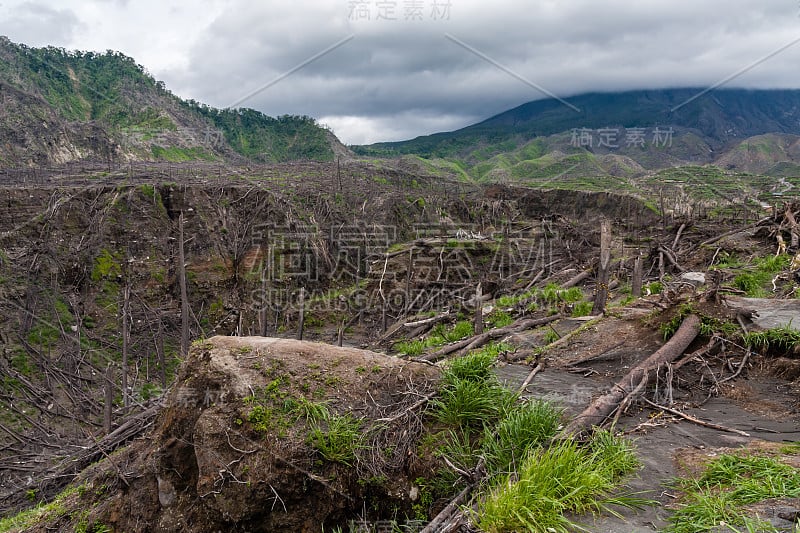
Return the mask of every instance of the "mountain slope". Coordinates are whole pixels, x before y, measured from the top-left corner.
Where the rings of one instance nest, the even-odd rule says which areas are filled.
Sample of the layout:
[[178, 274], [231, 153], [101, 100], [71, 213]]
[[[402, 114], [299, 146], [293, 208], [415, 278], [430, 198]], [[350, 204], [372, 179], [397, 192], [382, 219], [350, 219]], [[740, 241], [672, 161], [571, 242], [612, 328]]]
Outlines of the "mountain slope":
[[52, 47], [31, 48], [0, 37], [0, 98], [3, 104], [0, 114], [0, 166], [56, 165], [79, 160], [123, 161], [136, 160], [164, 160], [169, 161], [200, 160], [277, 162], [301, 159], [330, 160], [337, 141], [311, 118], [290, 116], [272, 118], [251, 109], [218, 110], [193, 101], [184, 101], [171, 93], [131, 58], [117, 52], [74, 52]]
[[734, 140], [767, 133], [781, 133], [800, 134], [800, 90], [753, 90], [723, 89], [701, 94], [702, 89], [670, 89], [666, 90], [632, 91], [617, 93], [593, 93], [567, 98], [568, 105], [554, 99], [539, 100], [527, 103], [471, 126], [455, 131], [419, 137], [408, 141], [380, 143], [356, 148], [358, 152], [387, 155], [413, 153], [425, 156], [466, 158], [475, 147], [496, 147], [495, 154], [535, 138], [577, 129], [673, 127], [677, 133], [693, 133], [714, 148], [720, 148]]

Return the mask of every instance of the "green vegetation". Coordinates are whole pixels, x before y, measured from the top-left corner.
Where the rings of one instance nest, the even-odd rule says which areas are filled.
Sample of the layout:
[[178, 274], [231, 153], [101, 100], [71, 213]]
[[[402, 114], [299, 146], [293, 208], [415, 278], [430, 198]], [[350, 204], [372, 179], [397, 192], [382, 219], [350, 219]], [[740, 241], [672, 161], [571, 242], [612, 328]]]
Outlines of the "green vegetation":
[[744, 336], [744, 342], [748, 347], [756, 349], [763, 353], [774, 352], [784, 353], [789, 352], [800, 346], [800, 331], [787, 326], [759, 331], [750, 332]]
[[91, 274], [91, 278], [93, 282], [98, 282], [107, 278], [115, 278], [122, 275], [121, 265], [119, 259], [118, 254], [113, 254], [106, 249], [103, 249], [96, 259]]
[[559, 334], [555, 330], [550, 327], [546, 327], [544, 332], [543, 341], [545, 345], [550, 344], [560, 339]]
[[[212, 160], [214, 144], [227, 141], [234, 150], [243, 155], [262, 162], [274, 162], [305, 159], [327, 161], [333, 158], [327, 131], [307, 116], [286, 116], [272, 118], [252, 109], [232, 109], [218, 110], [191, 100], [183, 101], [168, 91], [163, 82], [156, 80], [131, 58], [119, 52], [109, 51], [105, 53], [70, 51], [54, 47], [34, 48], [4, 40], [0, 44], [5, 60], [0, 63], [0, 75], [17, 88], [28, 93], [40, 94], [55, 113], [66, 121], [94, 121], [118, 139], [136, 139], [146, 142], [159, 137], [162, 133], [179, 131], [175, 120], [204, 124], [194, 135], [205, 147], [152, 146], [152, 154], [155, 159], [175, 162], [189, 160]], [[49, 111], [46, 106], [31, 107], [31, 120], [36, 120], [37, 114]], [[220, 132], [218, 139], [214, 128]]]
[[491, 471], [501, 473], [517, 467], [527, 455], [535, 449], [545, 444], [557, 431], [563, 415], [561, 410], [547, 402], [539, 400], [532, 400], [517, 405], [490, 431], [486, 433], [482, 448], [485, 454], [487, 463]]
[[448, 343], [455, 342], [473, 335], [474, 331], [472, 323], [468, 321], [459, 321], [453, 327], [449, 329], [443, 324], [438, 324], [431, 332], [427, 338], [420, 340], [410, 340], [400, 341], [394, 344], [393, 348], [400, 353], [410, 357], [414, 357], [422, 354], [427, 349], [442, 346]]
[[611, 505], [635, 507], [647, 504], [644, 500], [611, 495], [621, 477], [637, 468], [638, 463], [631, 447], [626, 441], [607, 432], [599, 431], [586, 446], [580, 446], [574, 441], [563, 440], [557, 441], [547, 448], [535, 450], [525, 458], [516, 473], [507, 475], [478, 506], [476, 514], [477, 523], [482, 530], [493, 532], [532, 531], [537, 532], [568, 532], [579, 527], [564, 515], [571, 513], [580, 514], [605, 510], [613, 512]]
[[174, 146], [170, 146], [164, 147], [156, 145], [151, 145], [151, 152], [154, 159], [172, 162], [181, 162], [197, 160], [201, 160], [212, 161], [218, 159], [213, 154], [201, 147], [195, 147], [185, 148]]
[[252, 406], [245, 418], [250, 424], [253, 430], [262, 433], [277, 431], [278, 436], [285, 436], [287, 430], [293, 423], [293, 412], [294, 404], [288, 390], [289, 378], [279, 372], [279, 366], [266, 369], [264, 373], [273, 379], [262, 388], [255, 390], [253, 395], [244, 398], [245, 403]]
[[550, 283], [543, 288], [538, 294], [547, 304], [554, 305], [564, 303], [573, 303], [581, 301], [584, 298], [582, 290], [578, 287], [573, 287], [568, 289], [564, 289], [559, 285], [555, 283]]
[[645, 290], [645, 294], [660, 294], [663, 290], [663, 285], [660, 281], [656, 281], [650, 283], [646, 285]]
[[399, 341], [393, 345], [393, 349], [403, 355], [410, 357], [415, 357], [421, 355], [427, 347], [425, 340], [411, 340], [409, 341]]
[[4, 533], [13, 529], [24, 530], [29, 528], [36, 524], [46, 521], [53, 521], [68, 514], [66, 502], [78, 493], [78, 488], [74, 487], [69, 487], [62, 492], [49, 503], [45, 504], [41, 504], [33, 508], [21, 512], [15, 515], [4, 518], [0, 521], [0, 533]]
[[675, 480], [675, 486], [683, 492], [682, 506], [671, 518], [671, 525], [667, 531], [674, 533], [697, 533], [716, 530], [722, 522], [735, 527], [746, 527], [748, 531], [777, 531], [767, 523], [760, 523], [747, 516], [746, 506], [772, 498], [800, 498], [800, 470], [783, 463], [777, 458], [755, 455], [742, 456], [726, 454], [711, 461], [699, 477]]
[[36, 325], [32, 327], [28, 334], [27, 339], [30, 344], [34, 346], [50, 347], [56, 343], [60, 337], [60, 330], [58, 329], [48, 322], [40, 320]]
[[324, 407], [314, 409], [315, 416], [311, 418], [311, 427], [308, 437], [308, 442], [328, 461], [337, 462], [347, 465], [352, 465], [357, 450], [363, 446], [362, 441], [361, 429], [362, 421], [349, 414], [341, 415], [331, 414], [328, 409]]
[[766, 287], [771, 281], [775, 274], [787, 268], [791, 258], [786, 254], [778, 256], [768, 256], [756, 259], [754, 263], [754, 267], [748, 271], [738, 274], [733, 281], [733, 285], [737, 288], [745, 292], [749, 297], [763, 297], [769, 294]]
[[[570, 441], [560, 441], [547, 447], [562, 422], [562, 411], [546, 401], [536, 400], [520, 401], [518, 396], [499, 384], [492, 367], [503, 345], [491, 345], [449, 362], [445, 368], [438, 398], [432, 401], [433, 415], [446, 428], [428, 438], [438, 454], [465, 471], [475, 468], [480, 460], [489, 474], [480, 486], [486, 492], [475, 515], [476, 522], [486, 531], [548, 531], [546, 527], [555, 527], [554, 531], [567, 531], [566, 527], [572, 525], [563, 515], [569, 512], [598, 511], [614, 504], [632, 506], [642, 504], [642, 501], [624, 497], [611, 498], [610, 493], [621, 476], [639, 466], [629, 443], [606, 432], [598, 432], [588, 446], [584, 447]], [[446, 469], [424, 484], [432, 494], [445, 495], [461, 482], [450, 469]]]
[[328, 161], [333, 159], [333, 155], [326, 132], [311, 117], [285, 115], [277, 118], [273, 118], [253, 109], [216, 109], [192, 100], [183, 103], [187, 108], [211, 120], [224, 134], [225, 140], [239, 153], [260, 162], [278, 162], [296, 160], [309, 160]]
[[490, 327], [495, 328], [504, 327], [509, 325], [513, 323], [514, 319], [511, 315], [504, 311], [498, 310], [493, 310], [486, 318], [486, 322]]
[[440, 390], [439, 397], [432, 402], [438, 420], [445, 424], [459, 427], [480, 428], [489, 423], [498, 419], [507, 412], [516, 399], [510, 391], [498, 383], [488, 379], [456, 378], [454, 374], [448, 374], [448, 383]]
[[[4, 45], [16, 53], [17, 63], [14, 65], [20, 74], [18, 83], [29, 83], [34, 85], [48, 103], [67, 120], [100, 120], [117, 127], [130, 127], [174, 129], [175, 126], [169, 118], [153, 108], [144, 106], [133, 110], [121, 95], [133, 90], [167, 95], [162, 83], [156, 81], [145, 72], [144, 68], [122, 53], [110, 51], [104, 53], [71, 51], [53, 47], [33, 48], [21, 44], [16, 45], [6, 41]], [[30, 90], [32, 86], [21, 87]]]
[[[730, 321], [725, 321], [699, 313], [701, 321], [699, 334], [708, 337], [717, 334], [721, 335], [727, 338], [735, 338], [741, 334], [741, 332], [738, 325]], [[685, 318], [692, 313], [697, 313], [691, 303], [680, 305], [675, 315], [671, 319], [660, 326], [660, 330], [665, 340], [669, 340], [679, 328]]]
[[455, 342], [471, 336], [474, 334], [473, 324], [468, 321], [460, 321], [455, 324], [451, 330], [445, 330], [441, 332], [441, 336], [445, 339], [446, 342]]
[[574, 305], [571, 315], [573, 317], [581, 317], [590, 315], [593, 308], [593, 302], [583, 301], [585, 302], [579, 302]]

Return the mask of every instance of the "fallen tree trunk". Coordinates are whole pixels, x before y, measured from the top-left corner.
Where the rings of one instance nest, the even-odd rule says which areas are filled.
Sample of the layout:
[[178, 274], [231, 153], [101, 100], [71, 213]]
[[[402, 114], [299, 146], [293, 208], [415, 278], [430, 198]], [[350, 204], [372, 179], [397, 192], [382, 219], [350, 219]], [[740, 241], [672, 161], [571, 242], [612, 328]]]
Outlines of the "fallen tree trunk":
[[421, 361], [434, 362], [439, 360], [454, 352], [464, 349], [472, 349], [477, 348], [485, 344], [494, 339], [502, 337], [508, 334], [514, 333], [553, 322], [564, 317], [559, 314], [539, 319], [521, 319], [507, 326], [490, 330], [479, 335], [473, 336], [444, 347], [437, 351], [417, 358], [415, 359]]
[[448, 525], [459, 512], [459, 507], [468, 497], [475, 485], [471, 484], [465, 488], [419, 533], [435, 533], [446, 530], [443, 528]]
[[592, 427], [601, 425], [618, 407], [625, 397], [632, 393], [635, 389], [648, 375], [652, 371], [662, 364], [668, 363], [678, 358], [697, 336], [700, 330], [700, 318], [696, 315], [689, 315], [684, 320], [679, 329], [667, 343], [639, 364], [634, 367], [618, 382], [614, 385], [610, 391], [595, 400], [578, 416], [569, 423], [561, 433], [562, 438], [578, 434]]
[[770, 217], [765, 217], [755, 222], [736, 229], [731, 230], [701, 242], [687, 249], [686, 254], [690, 253], [704, 246], [710, 245], [724, 238], [747, 230], [758, 226], [772, 219], [771, 215]]
[[591, 277], [594, 270], [594, 265], [592, 267], [579, 273], [561, 285], [561, 289], [568, 289], [572, 287], [576, 286], [583, 281]]

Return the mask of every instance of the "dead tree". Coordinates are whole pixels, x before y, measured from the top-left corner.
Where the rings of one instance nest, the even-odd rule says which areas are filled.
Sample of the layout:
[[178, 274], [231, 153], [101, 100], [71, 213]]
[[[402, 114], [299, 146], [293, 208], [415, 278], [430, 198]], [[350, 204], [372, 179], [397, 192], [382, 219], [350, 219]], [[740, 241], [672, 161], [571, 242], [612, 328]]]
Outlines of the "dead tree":
[[297, 329], [296, 340], [303, 340], [304, 329], [305, 309], [305, 291], [302, 286], [300, 289], [298, 305], [299, 307], [299, 319]]
[[611, 248], [611, 222], [607, 219], [603, 219], [601, 223], [600, 254], [600, 259], [598, 269], [596, 288], [595, 299], [592, 311], [592, 315], [599, 315], [604, 312], [609, 290], [608, 284], [610, 276]]
[[641, 255], [637, 255], [634, 264], [631, 286], [631, 293], [634, 298], [638, 298], [642, 295], [643, 281], [643, 264]]
[[267, 310], [266, 299], [267, 295], [266, 288], [266, 271], [262, 271], [261, 275], [262, 279], [261, 293], [262, 299], [261, 305], [258, 312], [259, 320], [259, 332], [260, 336], [265, 337], [267, 334]]
[[189, 306], [187, 290], [187, 283], [185, 266], [184, 237], [184, 215], [181, 213], [178, 220], [179, 230], [179, 240], [178, 244], [179, 260], [179, 279], [181, 299], [181, 357], [187, 357], [189, 348]]
[[567, 437], [580, 433], [594, 426], [599, 426], [619, 407], [621, 402], [630, 395], [647, 380], [650, 372], [662, 365], [677, 359], [699, 334], [701, 321], [697, 315], [689, 315], [684, 320], [680, 327], [669, 341], [645, 360], [634, 367], [619, 381], [614, 385], [610, 391], [592, 402], [585, 410], [564, 428], [561, 435]]
[[113, 366], [110, 362], [107, 367], [105, 375], [104, 394], [104, 433], [107, 435], [111, 433], [112, 417], [113, 401], [114, 377]]
[[121, 377], [123, 405], [126, 409], [130, 404], [128, 381], [129, 335], [130, 298], [130, 287], [126, 280], [126, 284], [123, 290], [122, 323], [122, 350]]
[[798, 225], [793, 212], [793, 204], [790, 203], [785, 206], [785, 220], [789, 226], [790, 236], [790, 245], [791, 249], [796, 250], [800, 244], [800, 234], [798, 234], [797, 226]]
[[474, 330], [474, 335], [479, 335], [483, 333], [483, 325], [484, 327], [482, 310], [483, 306], [482, 299], [482, 284], [479, 282], [476, 289], [475, 298]]

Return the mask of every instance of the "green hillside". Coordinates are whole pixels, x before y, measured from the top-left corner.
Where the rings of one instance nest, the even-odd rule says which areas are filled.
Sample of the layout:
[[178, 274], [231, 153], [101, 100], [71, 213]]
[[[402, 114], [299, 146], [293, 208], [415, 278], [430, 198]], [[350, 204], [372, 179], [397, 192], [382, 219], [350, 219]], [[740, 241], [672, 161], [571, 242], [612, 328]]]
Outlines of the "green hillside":
[[232, 109], [220, 110], [192, 101], [184, 101], [173, 94], [133, 59], [118, 52], [109, 51], [104, 53], [71, 51], [53, 47], [33, 48], [0, 37], [0, 90], [5, 104], [0, 113], [0, 162], [10, 166], [30, 164], [57, 164], [79, 159], [124, 159], [183, 161], [196, 159], [235, 161], [245, 158], [259, 162], [280, 162], [304, 159], [322, 161], [334, 158], [329, 133], [307, 116], [283, 116], [275, 119], [252, 109]]

